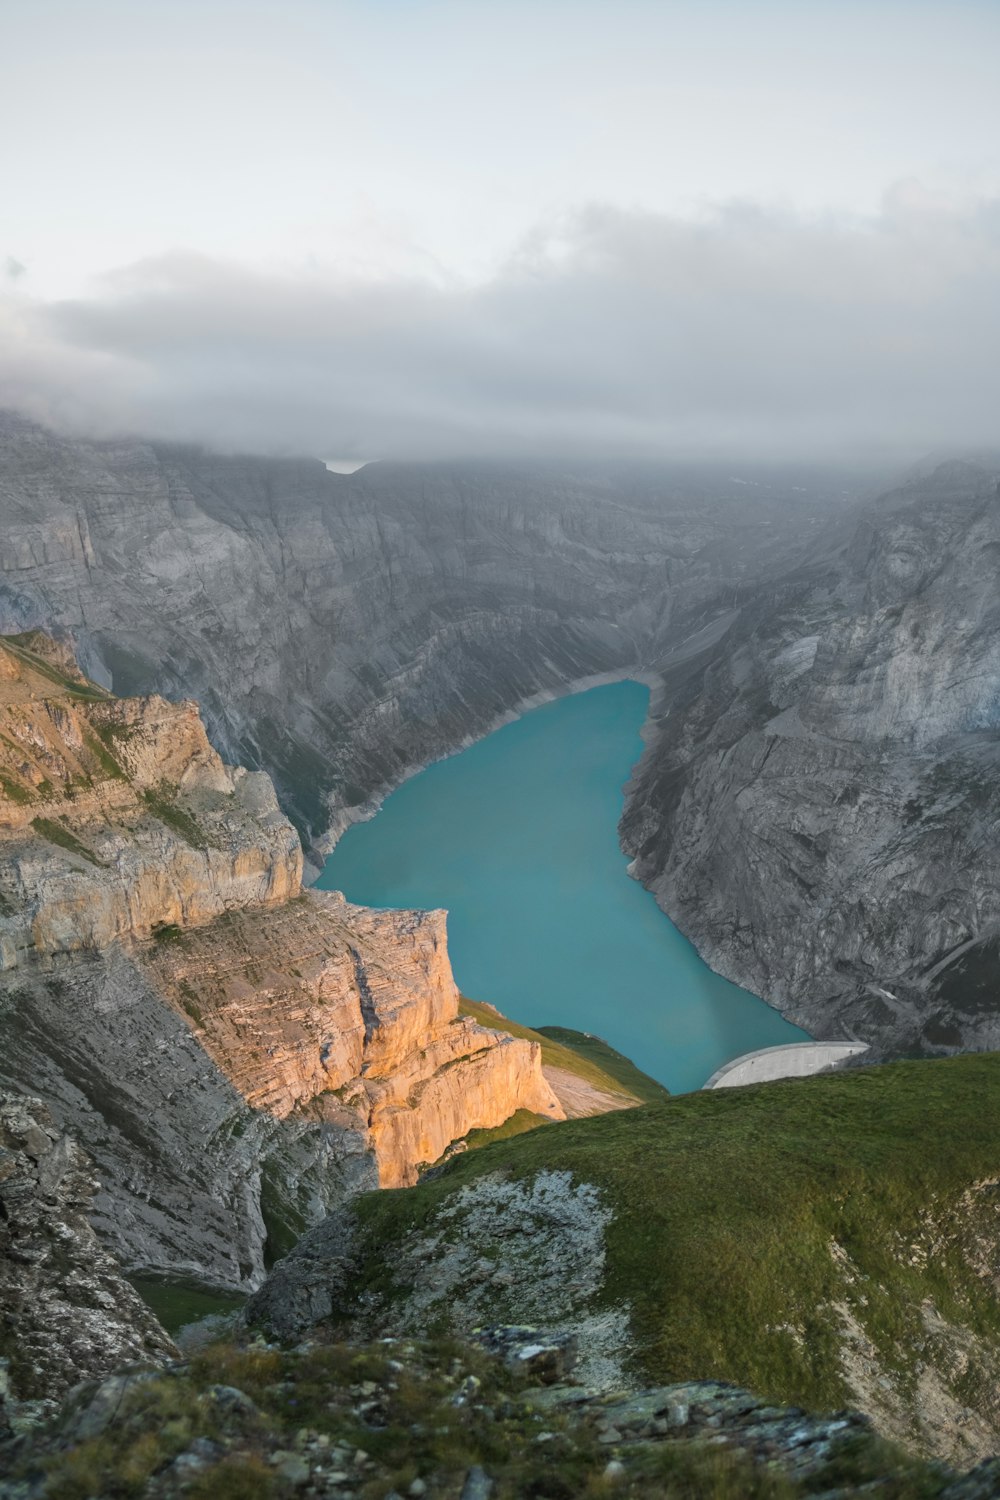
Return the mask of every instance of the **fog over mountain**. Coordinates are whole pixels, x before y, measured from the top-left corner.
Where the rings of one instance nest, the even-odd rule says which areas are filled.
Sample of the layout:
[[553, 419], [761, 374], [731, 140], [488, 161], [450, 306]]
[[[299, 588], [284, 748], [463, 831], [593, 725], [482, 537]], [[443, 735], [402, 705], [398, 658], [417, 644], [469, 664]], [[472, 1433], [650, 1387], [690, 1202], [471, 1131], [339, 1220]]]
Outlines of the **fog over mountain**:
[[1000, 114], [992, 62], [1000, 52], [1000, 12], [990, 3], [867, 2], [626, 0], [620, 5], [439, 0], [365, 5], [355, 0], [259, 0], [235, 10], [226, 0], [139, 7], [116, 0], [8, 0], [0, 72], [0, 137], [7, 143], [0, 241], [0, 404], [76, 436], [195, 441], [224, 450], [341, 459], [764, 457], [909, 462], [929, 450], [992, 445], [1000, 382], [995, 352], [1000, 322]]
[[895, 186], [875, 217], [809, 216], [737, 202], [719, 206], [692, 219], [596, 205], [551, 220], [521, 242], [497, 274], [477, 284], [455, 276], [436, 283], [411, 276], [353, 282], [320, 270], [292, 274], [177, 250], [104, 275], [93, 297], [47, 301], [28, 299], [17, 276], [2, 304], [0, 402], [61, 426], [106, 435], [127, 431], [246, 450], [344, 456], [440, 457], [501, 452], [601, 456], [721, 453], [801, 457], [850, 450], [903, 458], [929, 448], [990, 442], [1000, 395], [1000, 198], [955, 203], [912, 182]]

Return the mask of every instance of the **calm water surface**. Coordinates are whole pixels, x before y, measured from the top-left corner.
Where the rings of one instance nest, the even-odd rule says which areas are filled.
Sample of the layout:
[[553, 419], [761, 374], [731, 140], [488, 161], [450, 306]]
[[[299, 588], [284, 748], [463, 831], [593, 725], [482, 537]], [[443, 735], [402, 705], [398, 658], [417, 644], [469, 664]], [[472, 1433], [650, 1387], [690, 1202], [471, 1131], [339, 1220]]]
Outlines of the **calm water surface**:
[[629, 878], [615, 832], [622, 808], [622, 788], [643, 748], [639, 732], [647, 710], [648, 689], [632, 681], [571, 695], [535, 710], [447, 760], [434, 764], [394, 791], [373, 821], [352, 826], [339, 841], [318, 883], [321, 888], [342, 890], [350, 901], [380, 907], [448, 908], [449, 946], [456, 979], [464, 994], [496, 1004], [506, 1014], [527, 1025], [562, 1025], [598, 1034], [675, 1092], [698, 1088], [721, 1063], [755, 1048], [799, 1040], [807, 1036], [759, 999], [712, 972], [639, 884]]

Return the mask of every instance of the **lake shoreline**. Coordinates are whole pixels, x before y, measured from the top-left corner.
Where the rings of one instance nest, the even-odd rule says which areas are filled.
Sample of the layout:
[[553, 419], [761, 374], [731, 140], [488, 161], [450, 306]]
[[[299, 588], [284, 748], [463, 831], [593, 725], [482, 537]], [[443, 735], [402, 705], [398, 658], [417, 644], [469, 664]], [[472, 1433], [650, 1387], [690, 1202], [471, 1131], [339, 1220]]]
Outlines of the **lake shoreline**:
[[508, 713], [493, 732], [416, 772], [384, 799], [383, 818], [352, 819], [318, 879], [321, 888], [342, 890], [350, 901], [378, 908], [444, 908], [450, 912], [449, 945], [456, 980], [464, 993], [487, 999], [513, 1020], [529, 1026], [557, 1024], [601, 1035], [675, 1093], [699, 1087], [724, 1061], [762, 1047], [807, 1040], [807, 1035], [764, 1001], [711, 969], [641, 881], [629, 877], [628, 858], [618, 834], [623, 794], [663, 707], [647, 672], [622, 672], [576, 682], [574, 692], [536, 694], [521, 714]]
[[506, 725], [515, 722], [534, 709], [563, 698], [620, 682], [633, 681], [650, 689], [650, 707], [639, 733], [645, 746], [657, 689], [663, 686], [660, 677], [648, 667], [636, 665], [627, 669], [586, 675], [558, 688], [540, 690], [522, 699], [511, 709], [497, 716], [479, 733], [465, 736], [461, 742], [438, 756], [409, 765], [397, 779], [363, 803], [339, 809], [323, 834], [313, 841], [306, 855], [306, 870], [302, 883], [312, 886], [322, 873], [322, 865], [317, 866], [310, 856], [315, 853], [325, 862], [349, 827], [372, 820], [381, 809], [387, 797], [412, 778], [430, 767], [465, 751]]

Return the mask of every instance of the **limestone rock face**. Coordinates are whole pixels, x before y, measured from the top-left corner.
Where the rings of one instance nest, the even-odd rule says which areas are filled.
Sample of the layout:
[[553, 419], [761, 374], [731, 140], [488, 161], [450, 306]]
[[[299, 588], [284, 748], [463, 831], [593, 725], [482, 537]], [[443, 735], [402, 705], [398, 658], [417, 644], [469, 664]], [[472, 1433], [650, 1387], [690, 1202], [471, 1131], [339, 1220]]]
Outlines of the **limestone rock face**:
[[82, 1141], [95, 1163], [101, 1184], [90, 1211], [101, 1240], [129, 1270], [183, 1278], [246, 1291], [259, 1282], [266, 1258], [284, 1249], [299, 1232], [355, 1192], [379, 1185], [371, 1146], [353, 1120], [340, 1125], [316, 1105], [282, 1118], [251, 1106], [205, 1050], [189, 1014], [175, 1010], [145, 963], [142, 948], [128, 953], [117, 946], [103, 953], [74, 956], [50, 972], [26, 967], [0, 979], [0, 1021], [5, 1042], [0, 1060], [0, 1082], [42, 1094], [55, 1117]]
[[350, 906], [338, 895], [301, 892], [302, 846], [278, 807], [268, 776], [225, 767], [207, 739], [195, 705], [158, 699], [118, 700], [80, 676], [57, 645], [36, 636], [0, 642], [0, 1003], [5, 1039], [0, 1076], [36, 1091], [91, 1149], [104, 1179], [92, 1208], [96, 1225], [130, 1268], [188, 1275], [235, 1287], [254, 1286], [268, 1257], [359, 1188], [407, 1183], [469, 1130], [496, 1126], [520, 1109], [561, 1119], [562, 1110], [542, 1077], [538, 1048], [460, 1020], [442, 912], [378, 912]]
[[3, 1091], [0, 1096], [0, 1352], [9, 1362], [8, 1376], [13, 1396], [23, 1400], [58, 1397], [80, 1380], [103, 1376], [124, 1362], [177, 1357], [172, 1342], [123, 1275], [113, 1257], [102, 1249], [87, 1217], [96, 1185], [92, 1164], [72, 1137], [58, 1129], [40, 1100]]
[[857, 1036], [882, 1054], [1000, 1046], [1000, 790], [1000, 618], [996, 603], [1000, 587], [1000, 464], [942, 464], [862, 509], [844, 546], [753, 599], [718, 648], [667, 677], [655, 733], [632, 785], [622, 829], [635, 871], [715, 968], [761, 994], [819, 1037]]
[[147, 936], [156, 926], [201, 924], [232, 906], [266, 905], [293, 897], [301, 886], [302, 854], [295, 831], [280, 812], [267, 776], [226, 768], [208, 742], [195, 703], [170, 704], [161, 698], [117, 700], [73, 672], [71, 676], [35, 650], [42, 636], [0, 642], [0, 966], [11, 969], [25, 960], [85, 949], [103, 949], [118, 939]]
[[365, 1087], [371, 1106], [371, 1126], [382, 1187], [407, 1186], [416, 1181], [418, 1165], [436, 1162], [450, 1144], [474, 1129], [495, 1128], [521, 1109], [552, 1119], [564, 1119], [565, 1112], [542, 1073], [539, 1045], [487, 1030], [465, 1019], [450, 1023], [449, 1034], [434, 1041], [423, 1056], [378, 1085], [366, 1078]]
[[71, 958], [52, 971], [25, 966], [0, 983], [1, 1079], [32, 1083], [89, 1147], [102, 1178], [92, 1215], [103, 1239], [131, 1269], [191, 1277], [240, 1290], [258, 1285], [267, 1259], [289, 1247], [296, 1235], [362, 1189], [406, 1184], [470, 1129], [495, 1127], [520, 1109], [558, 1119], [563, 1113], [542, 1075], [539, 1048], [459, 1018], [442, 913], [375, 912], [351, 906], [335, 893], [309, 892], [279, 907], [230, 913], [209, 925], [168, 933], [141, 945]]
[[477, 1128], [492, 1128], [522, 1109], [557, 1120], [564, 1114], [542, 1073], [540, 1047], [459, 1018], [459, 999], [449, 964], [444, 912], [377, 911], [351, 905], [338, 893], [311, 892], [278, 910], [232, 917], [222, 926], [186, 933], [167, 943], [154, 944], [143, 961], [161, 993], [194, 1023], [196, 1035], [209, 1056], [248, 1103], [281, 1119], [318, 1111], [328, 1124], [359, 1132], [374, 1156], [380, 1185], [393, 1187], [415, 1182], [418, 1166], [438, 1160], [450, 1143]]

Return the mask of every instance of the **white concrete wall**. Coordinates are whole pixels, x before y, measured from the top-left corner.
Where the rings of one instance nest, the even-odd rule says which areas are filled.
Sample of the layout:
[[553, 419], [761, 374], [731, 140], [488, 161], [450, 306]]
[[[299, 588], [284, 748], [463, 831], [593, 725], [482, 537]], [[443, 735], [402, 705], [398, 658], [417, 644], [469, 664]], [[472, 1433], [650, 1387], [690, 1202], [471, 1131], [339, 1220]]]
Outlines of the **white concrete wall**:
[[833, 1042], [812, 1041], [777, 1046], [748, 1053], [728, 1063], [714, 1073], [704, 1086], [705, 1089], [742, 1086], [753, 1083], [814, 1074], [837, 1062], [868, 1050], [867, 1044], [852, 1042]]

